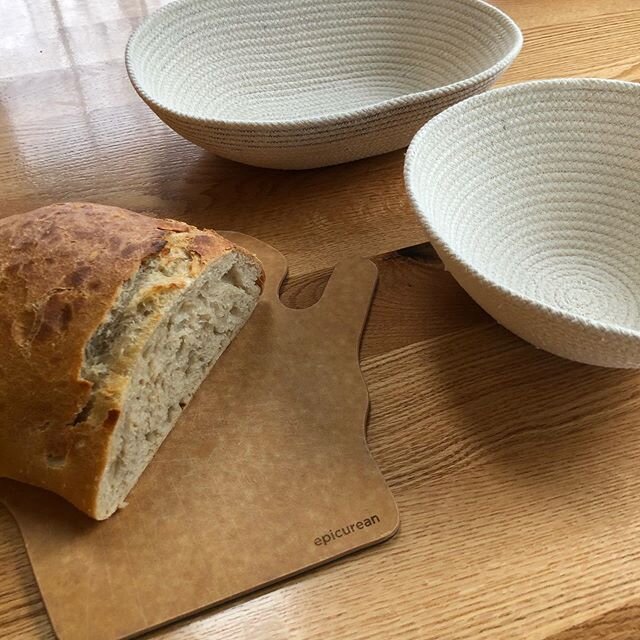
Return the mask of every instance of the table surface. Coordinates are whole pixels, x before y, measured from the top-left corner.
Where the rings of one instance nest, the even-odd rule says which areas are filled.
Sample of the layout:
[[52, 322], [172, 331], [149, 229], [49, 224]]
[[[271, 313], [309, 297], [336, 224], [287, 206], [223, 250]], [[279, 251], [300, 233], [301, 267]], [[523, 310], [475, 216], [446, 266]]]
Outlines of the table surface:
[[[372, 395], [368, 442], [397, 499], [402, 519], [401, 532], [389, 542], [151, 634], [155, 638], [187, 639], [206, 638], [296, 639], [321, 638], [552, 638], [556, 640], [640, 637], [640, 433], [640, 380], [637, 373], [594, 368], [567, 362], [528, 346], [486, 317], [442, 269], [405, 197], [402, 179], [403, 151], [320, 171], [282, 172], [247, 167], [219, 159], [187, 143], [163, 125], [134, 94], [123, 68], [123, 47], [134, 26], [163, 0], [0, 0], [0, 217], [56, 201], [88, 200], [181, 218], [195, 224], [241, 231], [261, 238], [285, 252], [292, 269], [283, 294], [288, 305], [304, 307], [318, 298], [333, 264], [354, 254], [376, 257], [381, 279], [362, 346], [362, 367]], [[500, 83], [573, 75], [640, 79], [640, 0], [498, 0], [497, 4], [519, 22], [527, 39], [522, 54]], [[15, 526], [8, 514], [0, 508], [0, 638], [49, 638], [54, 637]]]

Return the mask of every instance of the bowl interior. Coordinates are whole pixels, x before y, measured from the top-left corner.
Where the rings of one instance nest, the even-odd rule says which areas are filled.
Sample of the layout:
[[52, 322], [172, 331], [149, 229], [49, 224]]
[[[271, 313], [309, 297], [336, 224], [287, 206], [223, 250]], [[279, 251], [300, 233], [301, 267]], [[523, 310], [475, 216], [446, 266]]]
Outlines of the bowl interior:
[[477, 0], [322, 0], [243, 0], [179, 0], [151, 15], [133, 36], [128, 49], [128, 65], [135, 83], [151, 100], [173, 111], [202, 118], [263, 122], [311, 118], [356, 109], [405, 95], [455, 83], [492, 68], [520, 46], [520, 34], [514, 23], [498, 10]]
[[411, 147], [407, 164], [408, 186], [438, 246], [490, 280], [525, 297], [585, 319], [640, 331], [640, 126], [640, 86], [621, 82], [594, 80], [534, 82], [494, 91], [460, 104], [437, 117], [421, 130]]

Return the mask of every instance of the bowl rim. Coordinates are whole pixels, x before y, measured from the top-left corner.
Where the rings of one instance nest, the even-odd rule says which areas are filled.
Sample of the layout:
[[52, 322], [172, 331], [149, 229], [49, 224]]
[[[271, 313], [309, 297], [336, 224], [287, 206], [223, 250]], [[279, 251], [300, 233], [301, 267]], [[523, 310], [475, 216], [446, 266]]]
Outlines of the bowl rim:
[[484, 286], [537, 311], [542, 311], [559, 319], [582, 329], [594, 329], [620, 337], [635, 339], [640, 338], [640, 331], [611, 322], [607, 322], [570, 312], [512, 289], [485, 275], [460, 255], [437, 231], [430, 223], [428, 214], [420, 201], [420, 196], [413, 187], [412, 176], [417, 170], [417, 153], [431, 129], [438, 126], [441, 120], [455, 116], [458, 111], [463, 111], [483, 101], [490, 102], [502, 96], [522, 93], [540, 86], [554, 87], [615, 88], [640, 93], [640, 84], [634, 82], [593, 77], [573, 77], [571, 78], [556, 78], [521, 82], [498, 88], [470, 98], [447, 109], [434, 117], [417, 132], [407, 150], [404, 166], [404, 175], [405, 189], [413, 209], [418, 215], [429, 236], [428, 241], [434, 245], [438, 253], [444, 255], [446, 259], [467, 272]]
[[[269, 120], [259, 121], [205, 117], [168, 107], [151, 96], [142, 86], [140, 78], [133, 68], [133, 46], [145, 29], [149, 27], [151, 19], [157, 20], [159, 16], [173, 10], [179, 5], [183, 5], [203, 0], [175, 0], [149, 14], [134, 30], [129, 37], [125, 50], [125, 66], [130, 80], [136, 92], [148, 105], [156, 110], [187, 121], [240, 130], [263, 131], [271, 131], [275, 129], [294, 130], [304, 126], [330, 125], [344, 123], [388, 109], [413, 104], [460, 91], [483, 82], [498, 75], [511, 65], [522, 49], [523, 43], [523, 34], [516, 22], [502, 10], [483, 0], [455, 0], [459, 3], [479, 8], [492, 15], [506, 26], [514, 38], [514, 43], [508, 53], [492, 66], [474, 75], [451, 84], [445, 85], [422, 91], [414, 92], [372, 103], [358, 108], [334, 112], [309, 118], [294, 118], [283, 120]], [[205, 0], [211, 2], [216, 0]]]

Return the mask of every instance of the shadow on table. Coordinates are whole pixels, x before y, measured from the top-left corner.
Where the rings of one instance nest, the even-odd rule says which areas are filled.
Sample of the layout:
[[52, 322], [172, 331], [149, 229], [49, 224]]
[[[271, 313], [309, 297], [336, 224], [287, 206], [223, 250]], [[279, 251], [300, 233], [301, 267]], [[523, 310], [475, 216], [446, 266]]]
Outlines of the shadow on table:
[[[318, 225], [337, 226], [348, 218], [350, 235], [371, 232], [371, 218], [361, 214], [370, 208], [388, 208], [390, 213], [400, 209], [408, 215], [409, 205], [404, 196], [402, 170], [403, 150], [380, 156], [335, 166], [309, 170], [283, 170], [267, 169], [240, 164], [205, 152], [186, 169], [184, 188], [186, 198], [195, 204], [195, 209], [184, 213], [189, 222], [255, 234], [260, 232], [263, 240], [272, 241], [285, 216], [288, 227], [297, 227], [302, 234], [306, 229], [313, 231]], [[384, 184], [384, 190], [380, 190], [380, 183]]]

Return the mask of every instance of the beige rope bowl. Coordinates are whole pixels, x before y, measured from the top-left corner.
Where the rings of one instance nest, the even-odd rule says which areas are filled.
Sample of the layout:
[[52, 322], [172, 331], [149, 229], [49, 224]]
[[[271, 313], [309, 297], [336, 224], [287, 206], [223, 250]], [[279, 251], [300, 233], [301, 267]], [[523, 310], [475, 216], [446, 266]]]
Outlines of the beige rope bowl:
[[479, 0], [199, 0], [178, 0], [151, 14], [130, 37], [126, 52], [126, 64], [131, 81], [141, 97], [162, 120], [184, 138], [223, 157], [258, 166], [288, 169], [302, 169], [341, 163], [405, 147], [423, 122], [456, 102], [487, 89], [517, 56], [523, 40], [517, 25], [501, 11]]
[[434, 118], [418, 132], [407, 153], [405, 171], [407, 189], [414, 206], [427, 228], [434, 246], [449, 271], [477, 303], [509, 330], [540, 348], [569, 359], [606, 367], [640, 368], [640, 85], [599, 79], [568, 79], [525, 83], [492, 91], [457, 105]]

